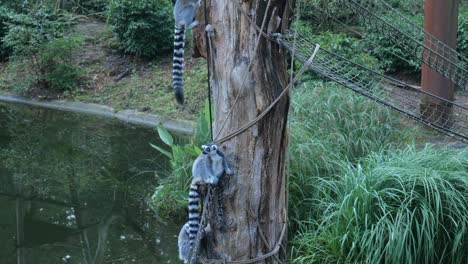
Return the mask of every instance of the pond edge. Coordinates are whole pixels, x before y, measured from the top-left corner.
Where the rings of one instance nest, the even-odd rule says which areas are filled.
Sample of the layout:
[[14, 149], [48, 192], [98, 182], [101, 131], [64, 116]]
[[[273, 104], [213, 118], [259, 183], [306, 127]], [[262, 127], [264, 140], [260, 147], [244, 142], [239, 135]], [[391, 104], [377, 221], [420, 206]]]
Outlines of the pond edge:
[[0, 102], [13, 103], [58, 110], [88, 114], [98, 116], [114, 118], [129, 123], [153, 127], [161, 124], [165, 128], [172, 132], [188, 135], [193, 135], [194, 132], [195, 122], [186, 120], [166, 120], [156, 115], [147, 113], [140, 112], [136, 110], [125, 110], [117, 111], [113, 108], [108, 106], [90, 103], [72, 102], [60, 100], [42, 101], [35, 100], [12, 94], [0, 94]]

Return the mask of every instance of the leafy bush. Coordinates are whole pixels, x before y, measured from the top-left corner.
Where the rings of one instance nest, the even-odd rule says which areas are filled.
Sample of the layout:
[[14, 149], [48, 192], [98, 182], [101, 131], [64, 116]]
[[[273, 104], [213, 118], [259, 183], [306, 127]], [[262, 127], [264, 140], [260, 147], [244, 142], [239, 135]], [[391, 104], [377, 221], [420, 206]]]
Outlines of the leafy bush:
[[[400, 71], [408, 73], [419, 73], [421, 70], [421, 63], [414, 54], [414, 53], [400, 48], [400, 45], [396, 45], [393, 38], [397, 38], [400, 36], [388, 36], [384, 35], [372, 28], [368, 28], [368, 33], [363, 40], [363, 42], [367, 50], [370, 50], [372, 55], [379, 59], [383, 70], [387, 72], [393, 72]], [[468, 55], [468, 5], [461, 5], [458, 28], [458, 51], [467, 58]], [[382, 16], [386, 21], [390, 21], [396, 27], [406, 32], [412, 32], [410, 30], [401, 18], [389, 14]], [[424, 27], [424, 18], [422, 13], [418, 12], [413, 15], [406, 15], [413, 23], [423, 29]], [[411, 36], [421, 41], [423, 40], [423, 35]], [[403, 43], [404, 45], [415, 46], [409, 39], [407, 44]], [[397, 41], [401, 42], [406, 40], [399, 38]], [[418, 54], [421, 54], [421, 48]]]
[[138, 56], [149, 57], [167, 52], [172, 49], [173, 37], [173, 23], [172, 4], [167, 0], [115, 0], [111, 7], [110, 20], [116, 37], [119, 43], [121, 48], [124, 52], [134, 54]]
[[[342, 27], [337, 20], [348, 25], [356, 25], [359, 21], [359, 17], [355, 15], [353, 11], [348, 8], [343, 8], [343, 3], [339, 0], [303, 0], [302, 2], [301, 11], [300, 15], [302, 20], [309, 24], [314, 25], [314, 28], [321, 30], [332, 30], [337, 28]], [[361, 0], [364, 5], [374, 1], [372, 0]]]
[[2, 0], [1, 4], [2, 6], [2, 7], [10, 9], [16, 12], [23, 12], [29, 8], [35, 1], [21, 0]]
[[78, 82], [82, 72], [80, 68], [72, 63], [72, 52], [78, 49], [82, 40], [76, 37], [68, 37], [66, 38], [62, 38], [50, 41], [40, 47], [37, 58], [39, 58], [38, 65], [39, 71], [43, 74], [42, 78], [46, 85], [48, 87], [58, 91], [72, 90], [78, 86]]
[[88, 13], [91, 12], [102, 12], [107, 10], [110, 2], [109, 0], [88, 0], [86, 1], [82, 1], [83, 10], [84, 8]]
[[460, 7], [461, 7], [459, 17], [458, 38], [458, 47], [457, 45], [458, 50], [463, 56], [468, 57], [468, 4], [461, 4]]
[[8, 26], [7, 24], [11, 21], [12, 11], [6, 8], [0, 6], [0, 60], [3, 60], [9, 57], [11, 53], [11, 47], [5, 45], [3, 39], [8, 32]]
[[429, 147], [417, 152], [413, 146], [405, 150], [381, 152], [371, 155], [356, 166], [348, 163], [336, 164], [345, 170], [341, 177], [328, 179], [324, 178], [316, 182], [319, 195], [315, 202], [320, 211], [316, 220], [304, 225], [300, 235], [295, 239], [296, 263], [461, 263], [465, 263], [468, 258], [467, 242], [468, 238], [468, 149], [437, 149]]
[[[312, 42], [320, 44], [321, 48], [345, 58], [353, 62], [374, 70], [380, 71], [380, 64], [378, 60], [368, 53], [364, 51], [364, 47], [362, 40], [348, 36], [343, 33], [334, 33], [329, 31], [315, 32], [308, 24], [299, 23], [294, 25], [303, 36]], [[357, 74], [364, 74], [368, 72], [357, 66], [352, 66], [352, 68], [347, 68], [346, 71], [350, 74], [356, 75]], [[302, 81], [320, 79], [317, 75], [309, 73], [302, 78]], [[321, 53], [316, 56], [320, 57]], [[296, 69], [300, 69], [300, 67], [296, 67]]]
[[411, 15], [423, 14], [424, 10], [423, 11], [424, 5], [424, 1], [418, 0], [389, 0], [391, 1], [386, 1], [395, 9], [396, 9], [401, 12]]
[[[367, 50], [380, 61], [382, 69], [387, 72], [393, 72], [400, 71], [410, 73], [419, 73], [421, 69], [421, 63], [413, 53], [399, 47], [402, 45], [409, 46], [414, 46], [414, 43], [410, 40], [405, 39], [395, 35], [391, 36], [389, 34], [385, 35], [375, 29], [376, 28], [369, 27], [363, 42]], [[384, 20], [392, 22], [394, 26], [406, 32], [410, 31], [411, 32], [406, 23], [399, 17], [387, 14], [383, 16]], [[407, 16], [415, 24], [423, 28], [423, 15]], [[422, 34], [418, 36], [411, 36], [422, 41], [423, 37]], [[394, 38], [398, 38], [397, 40], [401, 45], [397, 45]], [[407, 41], [407, 43], [403, 43], [401, 42]]]
[[14, 14], [11, 18], [8, 28], [8, 32], [3, 40], [6, 46], [12, 49], [14, 55], [19, 56], [26, 55], [30, 55], [37, 52], [39, 46], [47, 42], [56, 38], [62, 37], [65, 30], [70, 24], [68, 20], [59, 13], [46, 7], [31, 11], [29, 14]]
[[56, 91], [62, 91], [73, 90], [78, 86], [82, 71], [81, 68], [75, 65], [72, 60], [72, 53], [80, 47], [81, 38], [75, 37], [66, 37], [52, 40], [34, 47], [34, 52], [14, 57], [9, 66], [10, 86], [20, 93], [25, 93], [36, 87], [52, 89]]
[[358, 64], [374, 69], [379, 69], [380, 64], [378, 60], [369, 54], [364, 51], [364, 47], [361, 40], [351, 37], [344, 35], [346, 34], [340, 33], [339, 34], [328, 32], [322, 32], [311, 37], [318, 43], [320, 43], [321, 47], [346, 58]]
[[13, 55], [10, 70], [12, 74], [12, 87], [20, 92], [26, 92], [35, 85], [39, 85], [59, 91], [68, 90], [75, 88], [80, 75], [80, 69], [72, 63], [71, 58], [73, 50], [77, 49], [79, 45], [80, 39], [72, 37], [63, 38], [64, 31], [70, 26], [69, 20], [60, 13], [53, 10], [45, 6], [38, 9], [34, 9], [28, 14], [15, 14], [11, 16], [11, 20], [8, 25], [8, 32], [4, 38], [4, 45], [11, 50]]

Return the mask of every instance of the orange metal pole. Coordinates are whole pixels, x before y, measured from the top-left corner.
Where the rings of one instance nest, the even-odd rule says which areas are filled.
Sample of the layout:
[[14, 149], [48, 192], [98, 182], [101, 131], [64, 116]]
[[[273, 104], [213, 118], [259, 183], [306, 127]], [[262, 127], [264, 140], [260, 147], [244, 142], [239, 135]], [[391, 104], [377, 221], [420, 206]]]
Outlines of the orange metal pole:
[[[458, 0], [425, 0], [425, 17], [424, 21], [425, 31], [434, 36], [452, 48], [456, 50], [457, 42], [458, 12]], [[449, 100], [453, 100], [454, 96], [454, 84], [449, 80], [445, 78], [425, 64], [422, 64], [422, 90]], [[451, 111], [446, 111], [448, 104], [437, 100], [426, 98], [421, 103], [421, 110], [424, 117], [429, 118], [431, 122], [435, 122], [446, 125], [450, 123], [446, 119], [450, 119]], [[425, 43], [429, 48], [431, 46], [428, 39], [426, 37]]]

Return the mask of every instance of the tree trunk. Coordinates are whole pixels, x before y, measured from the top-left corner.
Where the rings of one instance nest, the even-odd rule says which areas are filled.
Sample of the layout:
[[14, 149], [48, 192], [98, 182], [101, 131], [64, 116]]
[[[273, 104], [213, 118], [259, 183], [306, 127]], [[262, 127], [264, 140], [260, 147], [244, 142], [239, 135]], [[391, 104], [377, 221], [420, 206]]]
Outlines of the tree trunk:
[[[223, 181], [224, 229], [214, 228], [206, 250], [208, 259], [244, 260], [253, 259], [270, 252], [281, 242], [285, 247], [286, 235], [282, 241], [278, 241], [286, 220], [286, 190], [285, 163], [287, 152], [287, 117], [290, 97], [286, 96], [264, 117], [260, 121], [240, 135], [222, 144], [222, 148], [234, 172], [233, 176], [225, 176]], [[264, 31], [270, 33], [280, 31], [279, 24], [282, 18], [283, 28], [288, 22], [288, 0], [271, 0], [268, 9], [266, 0], [207, 0], [208, 20], [214, 27], [215, 34], [212, 38], [211, 59], [206, 60], [210, 63], [215, 116], [214, 135], [220, 134], [215, 141], [231, 133], [255, 118], [274, 101], [287, 85], [287, 68], [285, 52], [275, 43], [261, 36], [256, 54], [254, 51], [259, 34], [246, 16], [237, 9], [239, 5], [260, 28], [265, 14], [266, 20]], [[205, 55], [204, 38], [199, 36], [204, 33], [203, 15], [200, 28], [194, 38], [201, 54]], [[276, 263], [285, 259], [284, 247], [274, 256], [255, 263]], [[240, 94], [237, 104], [234, 99]], [[223, 123], [227, 119], [226, 126], [222, 128]], [[227, 116], [232, 107], [232, 114]]]
[[[446, 1], [434, 0], [427, 0], [425, 3], [425, 31], [434, 36], [446, 44], [451, 48], [455, 50], [457, 45], [458, 13], [458, 0], [450, 0]], [[454, 97], [454, 83], [424, 63], [422, 65], [422, 73], [421, 82], [422, 90], [448, 100], [453, 101]], [[425, 97], [420, 106], [422, 115], [425, 120], [450, 129], [452, 122], [451, 118], [452, 114], [452, 105], [444, 101], [431, 97]], [[426, 37], [425, 42], [426, 46], [433, 47], [430, 40]], [[437, 50], [436, 50], [446, 57], [451, 55]], [[450, 60], [457, 60], [457, 58], [449, 57]]]

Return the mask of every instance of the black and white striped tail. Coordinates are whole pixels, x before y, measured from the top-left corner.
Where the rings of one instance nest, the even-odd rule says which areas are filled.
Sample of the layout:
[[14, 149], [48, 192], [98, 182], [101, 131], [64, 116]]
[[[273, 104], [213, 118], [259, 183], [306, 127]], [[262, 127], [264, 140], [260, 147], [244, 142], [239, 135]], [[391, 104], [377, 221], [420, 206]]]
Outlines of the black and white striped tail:
[[174, 34], [174, 43], [173, 66], [173, 84], [174, 92], [176, 100], [179, 104], [184, 104], [183, 85], [183, 78], [184, 56], [185, 34], [185, 26], [183, 25], [180, 26], [176, 24]]
[[192, 247], [197, 236], [197, 235], [199, 228], [199, 203], [200, 197], [197, 185], [193, 184], [190, 186], [189, 195], [189, 200], [188, 198], [189, 204], [188, 208], [189, 210], [189, 236], [190, 246]]

